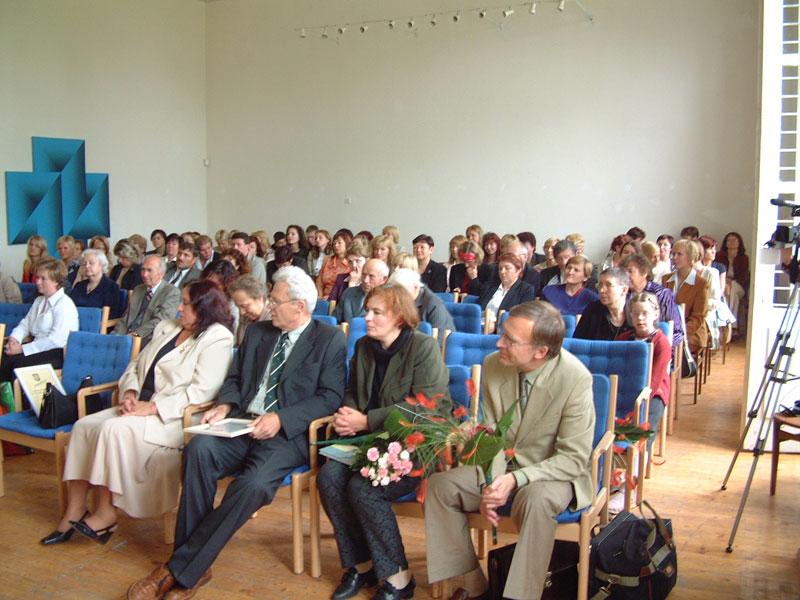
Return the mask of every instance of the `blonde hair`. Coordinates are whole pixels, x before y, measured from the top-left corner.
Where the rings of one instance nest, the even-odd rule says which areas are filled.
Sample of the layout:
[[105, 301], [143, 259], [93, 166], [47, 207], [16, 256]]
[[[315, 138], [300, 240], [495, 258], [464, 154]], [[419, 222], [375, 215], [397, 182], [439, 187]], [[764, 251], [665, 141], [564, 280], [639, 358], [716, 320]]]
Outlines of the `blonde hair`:
[[93, 243], [96, 241], [100, 241], [104, 244], [104, 249], [101, 251], [105, 254], [108, 265], [112, 264], [113, 257], [112, 256], [112, 250], [109, 239], [106, 237], [101, 235], [97, 235], [92, 237], [89, 241], [88, 245], [88, 249], [93, 248]]
[[459, 262], [458, 256], [458, 252], [461, 245], [467, 238], [463, 235], [459, 234], [454, 236], [449, 240], [448, 249], [449, 256], [448, 257], [448, 262], [454, 264]]
[[629, 322], [632, 322], [632, 308], [634, 304], [642, 304], [646, 306], [655, 313], [653, 325], [656, 328], [660, 319], [661, 309], [657, 297], [653, 294], [649, 292], [634, 293], [629, 299], [626, 306], [626, 315]]
[[392, 237], [386, 234], [376, 236], [370, 243], [370, 256], [375, 257], [375, 250], [379, 247], [385, 247], [389, 249], [389, 254], [386, 260], [387, 265], [391, 265], [395, 254], [395, 245]]
[[642, 243], [641, 248], [642, 254], [654, 265], [657, 263], [659, 255], [659, 249], [656, 243], [650, 241], [646, 241]]
[[698, 247], [702, 248], [699, 243], [695, 243], [693, 240], [682, 239], [676, 241], [673, 246], [673, 251], [678, 250], [683, 250], [689, 258], [692, 266], [700, 259], [701, 253]]
[[401, 268], [417, 271], [419, 266], [416, 257], [406, 252], [400, 252], [392, 259], [391, 263], [392, 271]]
[[[29, 237], [26, 243], [26, 257], [23, 264], [23, 273], [30, 273], [35, 275], [36, 265], [38, 262], [49, 256], [48, 251], [48, 245], [46, 240], [42, 236], [34, 235]], [[37, 259], [33, 259], [30, 255], [30, 248], [31, 244], [37, 247], [42, 251], [40, 255]]]
[[400, 244], [400, 233], [398, 227], [391, 225], [387, 225], [382, 229], [382, 234], [385, 235], [391, 236], [395, 245]]

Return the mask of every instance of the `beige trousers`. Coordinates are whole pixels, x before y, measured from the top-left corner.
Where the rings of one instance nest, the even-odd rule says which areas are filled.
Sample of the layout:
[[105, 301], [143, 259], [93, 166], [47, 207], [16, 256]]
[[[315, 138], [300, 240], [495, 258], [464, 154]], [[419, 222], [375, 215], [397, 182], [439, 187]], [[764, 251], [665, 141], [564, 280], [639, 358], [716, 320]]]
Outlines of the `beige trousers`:
[[[466, 513], [478, 511], [481, 497], [479, 483], [483, 475], [478, 467], [465, 466], [432, 475], [428, 482], [425, 506], [428, 575], [430, 583], [461, 575], [478, 568], [479, 564], [472, 543]], [[504, 593], [505, 597], [517, 600], [538, 600], [541, 595], [553, 547], [556, 525], [555, 517], [569, 505], [575, 495], [570, 482], [538, 481], [527, 484], [518, 490], [512, 504], [511, 517], [520, 532]]]

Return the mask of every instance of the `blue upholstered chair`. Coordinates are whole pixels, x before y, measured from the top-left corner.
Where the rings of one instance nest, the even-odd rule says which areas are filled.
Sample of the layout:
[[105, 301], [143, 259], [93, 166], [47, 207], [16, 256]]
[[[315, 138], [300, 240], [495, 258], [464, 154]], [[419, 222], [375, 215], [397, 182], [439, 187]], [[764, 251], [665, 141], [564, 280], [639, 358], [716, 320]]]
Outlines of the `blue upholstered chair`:
[[478, 295], [464, 294], [460, 294], [460, 302], [466, 304], [479, 304], [480, 297]]
[[[61, 377], [62, 385], [68, 394], [77, 392], [79, 416], [85, 416], [85, 397], [90, 394], [106, 392], [116, 387], [118, 380], [131, 360], [138, 354], [139, 339], [128, 336], [109, 336], [78, 331], [69, 334]], [[66, 490], [62, 480], [64, 453], [72, 425], [67, 425], [54, 429], [45, 429], [41, 427], [33, 410], [22, 410], [22, 395], [19, 381], [14, 381], [15, 413], [0, 416], [0, 439], [33, 448], [56, 453], [56, 469], [59, 485], [59, 497], [62, 513], [66, 506]], [[91, 376], [96, 385], [78, 390], [79, 383], [85, 376]], [[0, 496], [4, 495], [2, 464], [0, 460]]]
[[434, 329], [430, 323], [425, 321], [420, 321], [419, 326], [418, 324], [417, 330], [429, 336], [433, 336], [436, 339], [438, 336], [438, 329], [434, 333]]
[[496, 345], [500, 336], [493, 334], [477, 334], [456, 332], [451, 334], [445, 339], [444, 360], [446, 365], [461, 365], [469, 367], [473, 365], [482, 365], [484, 358], [496, 350]]
[[[562, 315], [565, 325], [565, 338], [570, 338], [573, 336], [577, 323], [577, 319], [575, 315]], [[498, 332], [502, 333], [502, 326], [507, 319], [510, 313], [503, 310], [498, 321]]]
[[336, 327], [338, 323], [335, 317], [330, 315], [325, 314], [321, 314], [313, 313], [312, 318], [316, 320], [330, 325]]
[[109, 313], [110, 308], [105, 305], [102, 309], [94, 307], [77, 307], [79, 319], [79, 331], [83, 332], [105, 334], [107, 330]]
[[355, 345], [358, 340], [365, 335], [367, 330], [366, 321], [363, 317], [353, 317], [346, 326], [347, 344], [347, 364], [349, 365], [355, 351]]
[[[574, 355], [594, 374], [617, 375], [619, 380], [616, 416], [624, 417], [633, 412], [635, 424], [646, 421], [649, 408], [652, 350], [651, 345], [641, 341], [600, 341], [570, 338], [564, 340], [563, 347]], [[636, 454], [640, 454], [638, 462], [636, 505], [640, 502], [643, 496], [643, 486], [645, 477], [646, 457], [644, 452], [639, 453], [639, 445], [623, 441], [616, 444], [625, 449], [627, 469], [626, 476], [629, 482], [634, 475], [633, 470]], [[625, 489], [625, 510], [629, 510], [632, 503], [632, 491], [626, 484]]]
[[440, 298], [444, 302], [458, 302], [458, 294], [454, 292], [435, 292], [435, 295]]
[[459, 332], [479, 334], [482, 332], [482, 325], [481, 321], [482, 313], [480, 305], [476, 304], [469, 304], [445, 302], [444, 305], [453, 318], [456, 329]]
[[322, 299], [318, 299], [314, 308], [313, 315], [330, 315], [330, 303], [326, 300]]
[[11, 333], [11, 332], [27, 314], [33, 304], [27, 303], [18, 304], [14, 303], [0, 303], [0, 323], [5, 323], [7, 335]]
[[20, 289], [22, 297], [22, 302], [29, 304], [33, 303], [34, 299], [39, 295], [35, 283], [19, 283], [18, 285]]
[[[605, 525], [608, 521], [608, 504], [611, 473], [613, 465], [614, 422], [616, 395], [618, 379], [616, 375], [607, 376], [600, 374], [593, 374], [593, 395], [596, 418], [591, 459], [591, 474], [596, 494], [591, 504], [582, 510], [573, 511], [568, 508], [558, 515], [555, 539], [579, 543], [578, 586], [578, 600], [588, 600], [589, 566], [589, 557], [592, 529], [599, 525]], [[470, 513], [469, 526], [481, 530], [479, 537], [479, 546], [486, 543], [491, 524], [478, 513]], [[503, 516], [498, 527], [499, 532], [516, 533], [516, 527], [513, 521], [509, 518], [511, 502], [497, 510]], [[486, 554], [479, 549], [479, 555]]]

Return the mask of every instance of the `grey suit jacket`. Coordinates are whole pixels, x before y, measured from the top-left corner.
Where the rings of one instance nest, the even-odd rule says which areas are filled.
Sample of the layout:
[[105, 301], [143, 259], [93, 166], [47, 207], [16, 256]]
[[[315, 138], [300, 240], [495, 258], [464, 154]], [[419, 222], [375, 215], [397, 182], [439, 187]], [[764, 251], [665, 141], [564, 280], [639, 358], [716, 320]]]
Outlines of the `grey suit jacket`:
[[134, 288], [131, 298], [125, 313], [116, 325], [114, 333], [124, 335], [130, 333], [141, 337], [141, 346], [144, 347], [150, 340], [157, 324], [163, 320], [175, 318], [180, 299], [180, 292], [177, 288], [162, 280], [145, 312], [141, 325], [134, 331], [129, 331], [130, 326], [135, 320], [147, 292], [148, 288], [145, 284], [141, 284]]
[[[513, 444], [517, 464], [529, 483], [541, 480], [571, 482], [576, 496], [572, 508], [581, 508], [589, 505], [594, 495], [592, 488], [590, 466], [595, 419], [591, 375], [581, 362], [563, 348], [558, 357], [547, 361], [537, 379], [523, 415], [518, 404], [513, 422], [507, 435]], [[485, 358], [483, 369], [483, 407], [486, 424], [493, 427], [519, 396], [519, 371], [500, 362], [499, 353], [494, 353]], [[507, 459], [501, 452], [493, 462], [492, 473], [495, 477], [506, 471]]]
[[354, 286], [346, 289], [342, 295], [336, 307], [336, 316], [339, 323], [348, 322], [354, 317], [363, 316], [364, 312], [363, 306], [365, 295], [360, 286]]
[[438, 329], [440, 344], [444, 341], [444, 331], [448, 328], [451, 332], [456, 330], [453, 319], [441, 299], [426, 286], [423, 286], [416, 300], [416, 305], [419, 313], [420, 319], [431, 324], [431, 326]]
[[[180, 286], [181, 290], [187, 284], [200, 278], [202, 273], [196, 266], [192, 266], [180, 282]], [[164, 281], [170, 281], [177, 271], [178, 270], [176, 265], [172, 264], [168, 269], [164, 276]]]

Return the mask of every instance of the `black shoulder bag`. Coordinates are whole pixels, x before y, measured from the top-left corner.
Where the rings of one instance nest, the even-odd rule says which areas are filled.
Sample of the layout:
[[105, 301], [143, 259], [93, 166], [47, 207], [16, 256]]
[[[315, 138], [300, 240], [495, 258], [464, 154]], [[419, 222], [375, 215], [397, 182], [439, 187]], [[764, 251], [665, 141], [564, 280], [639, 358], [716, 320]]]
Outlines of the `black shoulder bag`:
[[[48, 382], [44, 395], [38, 419], [41, 426], [46, 429], [54, 429], [65, 425], [72, 424], [78, 419], [77, 394], [64, 395], [54, 386]], [[87, 395], [86, 401], [87, 415], [102, 409], [102, 400], [98, 394]], [[93, 379], [90, 375], [82, 379], [79, 385], [79, 390], [93, 385]]]

